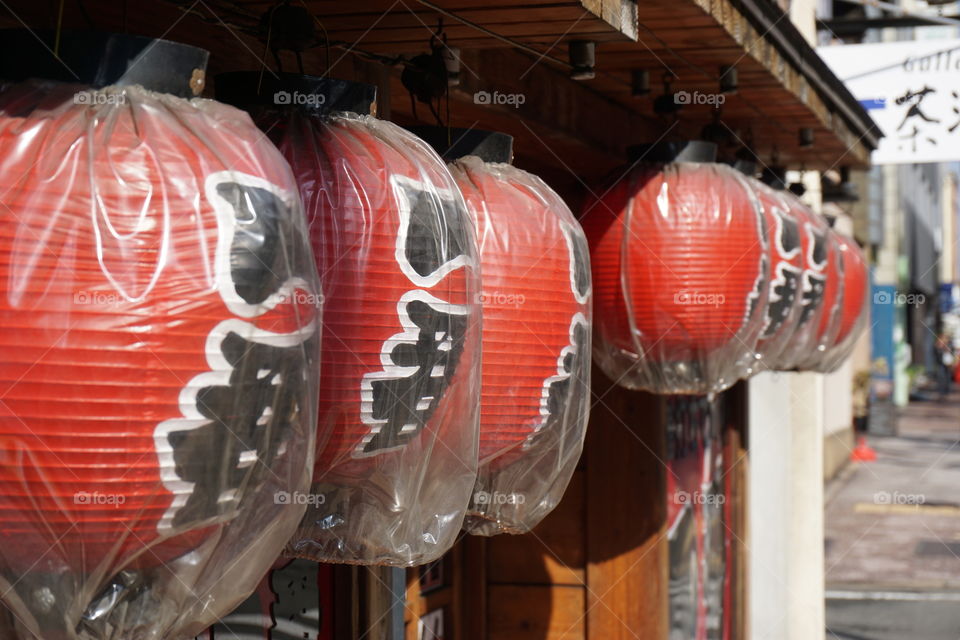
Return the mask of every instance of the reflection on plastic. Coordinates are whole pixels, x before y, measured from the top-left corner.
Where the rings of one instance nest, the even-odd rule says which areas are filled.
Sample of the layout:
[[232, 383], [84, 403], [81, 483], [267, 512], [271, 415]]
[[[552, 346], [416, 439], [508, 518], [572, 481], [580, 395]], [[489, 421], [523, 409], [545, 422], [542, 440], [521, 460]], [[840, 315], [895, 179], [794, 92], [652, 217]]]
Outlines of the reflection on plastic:
[[477, 226], [481, 262], [483, 318], [483, 375], [480, 428], [480, 469], [466, 525], [469, 532], [487, 535], [505, 532], [518, 533], [529, 531], [558, 504], [581, 454], [589, 410], [591, 319], [591, 284], [588, 251], [582, 229], [560, 197], [539, 178], [506, 164], [487, 163], [468, 155], [450, 166]]
[[282, 157], [242, 112], [211, 101], [188, 101], [131, 87], [105, 89], [95, 94], [109, 99], [79, 102], [73, 98], [79, 87], [35, 83], [0, 87], [0, 188], [5, 206], [0, 211], [0, 387], [0, 590], [22, 636], [47, 639], [166, 638], [194, 633], [225, 613], [253, 589], [299, 521], [304, 506], [277, 503], [275, 492], [306, 490], [315, 432], [320, 288], [305, 239], [305, 222], [294, 181]]
[[836, 370], [851, 354], [857, 341], [869, 322], [869, 275], [866, 260], [861, 250], [854, 240], [838, 234], [836, 238], [843, 267], [840, 304], [835, 338], [825, 352], [823, 359], [816, 365], [816, 370], [826, 372]]
[[769, 291], [763, 329], [757, 347], [759, 357], [752, 360], [751, 372], [778, 368], [780, 355], [792, 339], [803, 308], [802, 288], [803, 278], [803, 260], [801, 242], [801, 222], [785, 191], [777, 191], [755, 179], [747, 177], [748, 182], [763, 210], [765, 227], [767, 231], [768, 243]]
[[347, 115], [320, 118], [292, 109], [254, 111], [258, 124], [273, 137], [295, 171], [310, 223], [310, 235], [323, 284], [325, 303], [317, 459], [311, 501], [302, 525], [287, 549], [289, 554], [318, 561], [406, 566], [428, 562], [442, 555], [455, 542], [476, 476], [480, 330], [479, 279], [474, 233], [461, 195], [443, 162], [424, 142], [393, 124], [370, 117]]
[[659, 393], [713, 393], [723, 391], [749, 372], [764, 323], [768, 301], [767, 235], [760, 204], [740, 173], [720, 164], [676, 163], [664, 165], [638, 165], [602, 191], [603, 197], [589, 201], [581, 221], [590, 244], [596, 310], [594, 356], [608, 377], [624, 386]]

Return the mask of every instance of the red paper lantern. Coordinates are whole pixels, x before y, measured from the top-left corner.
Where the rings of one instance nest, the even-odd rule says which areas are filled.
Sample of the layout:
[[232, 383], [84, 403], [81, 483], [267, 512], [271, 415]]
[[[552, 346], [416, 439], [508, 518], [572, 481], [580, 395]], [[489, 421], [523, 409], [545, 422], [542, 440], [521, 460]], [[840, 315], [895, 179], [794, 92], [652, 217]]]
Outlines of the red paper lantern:
[[438, 557], [454, 543], [476, 474], [480, 329], [475, 239], [461, 194], [444, 163], [424, 142], [393, 124], [370, 117], [341, 116], [324, 118], [294, 110], [264, 114], [256, 119], [275, 139], [293, 168], [310, 222], [310, 235], [323, 284], [325, 300], [317, 454], [312, 500], [301, 528], [287, 549], [289, 553], [319, 561], [401, 565], [420, 564]]
[[842, 299], [839, 311], [838, 328], [832, 345], [828, 347], [820, 370], [829, 372], [837, 368], [848, 357], [865, 326], [868, 318], [869, 274], [866, 261], [860, 248], [853, 239], [837, 234], [837, 238], [840, 259], [843, 265], [842, 286]]
[[706, 393], [726, 389], [745, 373], [744, 367], [754, 352], [763, 323], [767, 291], [762, 211], [742, 176], [728, 167], [714, 164], [677, 163], [664, 165], [639, 165], [602, 193], [602, 198], [589, 204], [582, 220], [590, 244], [593, 272], [596, 338], [593, 349], [601, 367], [612, 379], [626, 386], [662, 393]]
[[[830, 229], [824, 219], [809, 209], [791, 194], [784, 193], [792, 212], [800, 222], [800, 235], [803, 270], [801, 286], [801, 308], [794, 331], [787, 345], [778, 358], [778, 369], [789, 370], [799, 367], [806, 368], [817, 345], [829, 328], [829, 311], [836, 299], [836, 265], [829, 267], [835, 247], [830, 239]], [[833, 283], [829, 282], [831, 268], [833, 272]], [[823, 324], [825, 312], [827, 325]]]
[[823, 290], [821, 306], [811, 338], [803, 357], [796, 366], [803, 370], [821, 370], [825, 365], [826, 351], [834, 343], [839, 327], [843, 296], [843, 277], [844, 267], [836, 235], [828, 227], [825, 239], [825, 262], [823, 272]]
[[316, 275], [310, 262], [296, 188], [282, 158], [240, 111], [207, 101], [193, 103], [131, 87], [76, 94], [76, 86], [10, 85], [0, 93], [0, 246], [0, 334], [4, 356], [0, 364], [0, 555], [6, 569], [56, 577], [58, 587], [69, 584], [67, 573], [96, 574], [106, 581], [121, 568], [153, 566], [194, 550], [245, 509], [263, 514], [271, 524], [290, 527], [298, 516], [294, 506], [268, 506], [267, 484], [290, 490], [302, 488], [315, 384], [308, 372], [317, 350]]
[[450, 166], [476, 223], [481, 260], [483, 317], [482, 389], [480, 415], [480, 468], [468, 526], [472, 533], [524, 532], [536, 525], [559, 501], [580, 455], [589, 409], [590, 339], [590, 270], [587, 246], [581, 227], [559, 196], [540, 179], [508, 164], [486, 163], [476, 156], [467, 156]]
[[761, 356], [757, 367], [767, 369], [776, 368], [782, 351], [786, 348], [794, 332], [802, 307], [801, 294], [803, 267], [800, 232], [800, 223], [783, 194], [752, 178], [747, 178], [763, 210], [768, 243], [769, 290], [763, 329], [756, 349]]

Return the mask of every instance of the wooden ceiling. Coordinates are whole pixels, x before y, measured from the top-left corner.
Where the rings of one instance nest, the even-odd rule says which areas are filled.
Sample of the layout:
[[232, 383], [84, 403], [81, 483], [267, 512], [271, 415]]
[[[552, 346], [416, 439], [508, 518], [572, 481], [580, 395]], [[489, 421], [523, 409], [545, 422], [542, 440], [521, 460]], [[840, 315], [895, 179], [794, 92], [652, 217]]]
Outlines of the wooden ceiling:
[[[726, 95], [719, 117], [732, 149], [745, 144], [753, 147], [765, 164], [777, 159], [780, 163], [815, 168], [866, 164], [879, 133], [850, 95], [824, 96], [810, 79], [828, 72], [807, 64], [816, 54], [805, 44], [798, 53], [800, 60], [791, 60], [773, 35], [796, 30], [779, 9], [773, 9], [774, 18], [767, 25], [751, 22], [745, 5], [728, 0], [602, 0], [565, 1], [547, 0], [430, 0], [360, 0], [349, 2], [307, 0], [306, 5], [321, 19], [331, 39], [367, 51], [388, 55], [412, 55], [425, 50], [430, 31], [443, 18], [449, 45], [468, 50], [519, 47], [539, 62], [564, 73], [568, 72], [566, 42], [589, 39], [597, 43], [597, 76], [582, 86], [613, 100], [642, 116], [653, 118], [653, 97], [663, 92], [662, 77], [670, 75], [673, 90], [717, 94], [722, 64], [737, 67], [739, 91]], [[675, 125], [672, 118], [655, 119], [648, 130], [633, 132], [634, 142], [654, 139], [673, 124], [670, 137], [696, 137], [715, 117], [711, 104], [684, 106]], [[631, 70], [644, 69], [650, 72], [652, 95], [639, 100], [631, 95]], [[268, 10], [272, 2], [239, 0], [233, 3], [256, 15]], [[813, 128], [814, 144], [808, 148], [800, 147], [799, 129]]]
[[[333, 46], [329, 49], [330, 76], [376, 83], [380, 86], [382, 114], [401, 123], [434, 122], [422, 104], [415, 115], [400, 79], [401, 68], [413, 57], [428, 50], [431, 36], [441, 22], [449, 45], [463, 49], [462, 85], [451, 92], [450, 124], [500, 130], [517, 136], [518, 165], [543, 172], [562, 193], [565, 183], [596, 180], [625, 159], [625, 147], [634, 143], [699, 137], [704, 126], [714, 121], [726, 134], [728, 155], [745, 145], [753, 147], [762, 161], [812, 169], [866, 164], [878, 131], [844, 88], [824, 84], [809, 46], [794, 47], [792, 58], [782, 35], [796, 28], [783, 16], [764, 26], [747, 4], [767, 0], [605, 0], [304, 0], [303, 4], [318, 19]], [[211, 50], [210, 73], [275, 64], [258, 38], [260, 16], [275, 3], [261, 0], [82, 0], [64, 3], [63, 27], [135, 32], [194, 44]], [[663, 92], [662, 78], [669, 73], [673, 90], [716, 94], [722, 65], [734, 65], [738, 71], [738, 91], [727, 95], [719, 115], [708, 105], [685, 105], [676, 118], [654, 114], [653, 98]], [[0, 9], [0, 26], [50, 28], [56, 24], [58, 1], [8, 0]], [[570, 80], [566, 44], [575, 39], [596, 41], [596, 78], [583, 81]], [[520, 107], [475, 104], [475, 91], [523, 92], [526, 101]], [[321, 45], [302, 55], [306, 72], [320, 75], [327, 69], [327, 51]], [[651, 96], [632, 97], [629, 77], [635, 68], [650, 71]], [[814, 129], [814, 145], [804, 148], [799, 143], [799, 129]], [[282, 56], [285, 71], [297, 68], [291, 55]]]

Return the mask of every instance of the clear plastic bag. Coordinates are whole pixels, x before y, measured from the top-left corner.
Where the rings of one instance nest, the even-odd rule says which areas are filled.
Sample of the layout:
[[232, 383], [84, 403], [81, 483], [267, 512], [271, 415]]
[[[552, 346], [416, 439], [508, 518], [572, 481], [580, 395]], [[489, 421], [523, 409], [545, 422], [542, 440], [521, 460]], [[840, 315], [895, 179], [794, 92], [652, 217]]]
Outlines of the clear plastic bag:
[[801, 288], [801, 310], [790, 339], [777, 358], [777, 368], [781, 370], [807, 369], [822, 357], [822, 352], [817, 353], [817, 347], [830, 329], [830, 311], [836, 298], [835, 291], [839, 274], [836, 270], [834, 253], [836, 249], [835, 241], [831, 239], [832, 234], [826, 221], [807, 207], [792, 194], [784, 193], [791, 210], [800, 222], [800, 234], [803, 269]]
[[816, 370], [824, 372], [830, 372], [837, 369], [850, 355], [869, 320], [869, 296], [870, 288], [868, 267], [862, 251], [853, 239], [839, 234], [835, 234], [838, 245], [838, 253], [842, 267], [842, 296], [840, 300], [835, 335], [831, 343], [826, 349], [821, 361], [817, 363]]
[[320, 291], [296, 186], [285, 160], [240, 111], [206, 99], [189, 101], [131, 86], [90, 91], [62, 84], [34, 82], [0, 87], [0, 312], [0, 387], [0, 593], [20, 636], [56, 640], [153, 639], [191, 637], [245, 598], [270, 566], [303, 515], [303, 507], [281, 497], [308, 488], [315, 433]]
[[797, 366], [802, 370], [817, 371], [824, 367], [827, 351], [835, 342], [840, 326], [841, 311], [843, 306], [844, 266], [838, 235], [829, 229], [826, 236], [826, 259], [822, 306], [818, 323], [808, 348]]
[[787, 199], [785, 192], [778, 191], [753, 178], [747, 178], [763, 210], [769, 254], [768, 301], [765, 310], [764, 327], [757, 345], [758, 356], [751, 372], [778, 368], [781, 353], [788, 347], [793, 337], [802, 309], [802, 290], [803, 261], [800, 236], [801, 221]]
[[625, 387], [661, 393], [708, 394], [723, 391], [749, 372], [764, 322], [768, 295], [766, 241], [762, 211], [744, 176], [725, 165], [681, 162], [669, 164], [638, 164], [602, 190], [602, 198], [589, 201], [581, 220], [590, 245], [594, 288], [595, 331], [593, 351], [598, 364], [611, 379]]
[[372, 117], [341, 114], [322, 117], [296, 109], [257, 108], [254, 119], [272, 136], [294, 170], [310, 222], [311, 238], [324, 287], [325, 307], [317, 460], [308, 508], [301, 527], [286, 549], [289, 555], [325, 562], [410, 566], [435, 560], [451, 547], [460, 529], [476, 476], [480, 375], [481, 306], [477, 301], [480, 283], [475, 236], [463, 199], [446, 166], [428, 145], [396, 125]]
[[589, 256], [583, 231], [563, 200], [539, 178], [505, 163], [487, 163], [475, 156], [464, 157], [449, 165], [475, 221], [481, 258], [483, 319], [483, 378], [480, 414], [480, 467], [464, 529], [476, 534], [523, 533], [533, 528], [556, 506], [565, 491], [581, 453], [589, 412], [591, 317], [591, 290]]

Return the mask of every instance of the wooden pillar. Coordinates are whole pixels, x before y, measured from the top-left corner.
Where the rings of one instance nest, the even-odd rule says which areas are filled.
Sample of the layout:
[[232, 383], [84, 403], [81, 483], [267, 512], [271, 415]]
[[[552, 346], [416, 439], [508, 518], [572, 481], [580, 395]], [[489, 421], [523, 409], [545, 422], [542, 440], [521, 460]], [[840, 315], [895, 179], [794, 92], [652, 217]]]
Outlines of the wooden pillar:
[[666, 447], [662, 399], [650, 394], [630, 391], [613, 385], [596, 367], [593, 373], [593, 406], [586, 451], [587, 601], [587, 638], [605, 640], [666, 639], [668, 635], [668, 547], [666, 541]]

